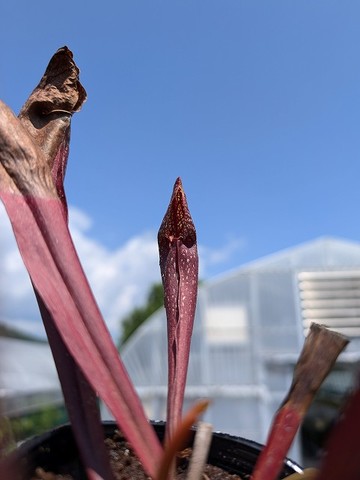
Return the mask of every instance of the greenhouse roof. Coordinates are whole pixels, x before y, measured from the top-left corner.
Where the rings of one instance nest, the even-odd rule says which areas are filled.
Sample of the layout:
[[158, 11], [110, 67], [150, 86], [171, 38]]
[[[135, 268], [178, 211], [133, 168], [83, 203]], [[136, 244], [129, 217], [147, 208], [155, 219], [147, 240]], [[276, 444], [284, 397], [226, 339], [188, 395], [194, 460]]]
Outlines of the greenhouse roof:
[[319, 238], [294, 246], [260, 258], [240, 266], [230, 271], [225, 272], [209, 280], [209, 283], [215, 282], [224, 278], [243, 272], [251, 270], [272, 270], [293, 268], [296, 269], [308, 269], [335, 268], [339, 269], [360, 267], [360, 243], [343, 239], [331, 237], [319, 237]]

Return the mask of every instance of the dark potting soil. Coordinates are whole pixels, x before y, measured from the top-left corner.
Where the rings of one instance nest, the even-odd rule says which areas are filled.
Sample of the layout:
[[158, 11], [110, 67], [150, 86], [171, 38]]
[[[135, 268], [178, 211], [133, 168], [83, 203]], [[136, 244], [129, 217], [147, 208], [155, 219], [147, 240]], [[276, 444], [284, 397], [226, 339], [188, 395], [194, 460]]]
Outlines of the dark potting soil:
[[[111, 466], [113, 471], [115, 480], [152, 480], [145, 473], [138, 459], [132, 451], [129, 445], [119, 432], [116, 432], [112, 438], [107, 438], [105, 442], [109, 452]], [[245, 478], [241, 479], [238, 475], [230, 474], [215, 466], [211, 465], [206, 465], [202, 480], [246, 480]], [[59, 474], [45, 471], [39, 466], [30, 480], [78, 480], [78, 477], [72, 475], [71, 471]], [[187, 454], [180, 461], [177, 471], [176, 480], [185, 480], [188, 463]]]

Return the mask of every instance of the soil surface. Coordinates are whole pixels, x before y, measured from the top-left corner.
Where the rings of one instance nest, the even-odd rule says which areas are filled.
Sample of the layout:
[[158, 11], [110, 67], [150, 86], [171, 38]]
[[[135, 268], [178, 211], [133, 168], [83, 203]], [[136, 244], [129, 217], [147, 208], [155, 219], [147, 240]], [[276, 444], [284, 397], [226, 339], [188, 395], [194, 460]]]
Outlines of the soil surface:
[[[114, 475], [114, 480], [152, 480], [149, 476], [145, 474], [141, 465], [138, 459], [131, 450], [130, 446], [123, 437], [118, 432], [113, 437], [105, 440], [109, 453], [111, 465]], [[238, 475], [230, 474], [219, 468], [212, 465], [206, 465], [203, 476], [203, 480], [247, 480], [244, 478], [240, 478]], [[30, 480], [78, 480], [78, 477], [72, 475], [71, 471], [62, 474], [44, 471], [40, 466]], [[187, 457], [181, 459], [177, 471], [176, 480], [185, 480], [188, 463]]]

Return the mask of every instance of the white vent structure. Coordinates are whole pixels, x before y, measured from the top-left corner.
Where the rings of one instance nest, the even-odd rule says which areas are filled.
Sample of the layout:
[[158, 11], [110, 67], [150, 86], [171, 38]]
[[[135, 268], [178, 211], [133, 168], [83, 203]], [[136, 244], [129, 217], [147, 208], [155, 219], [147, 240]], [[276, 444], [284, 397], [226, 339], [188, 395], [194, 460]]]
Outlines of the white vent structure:
[[329, 328], [352, 338], [360, 337], [360, 270], [348, 271], [315, 271], [301, 272], [298, 276], [298, 282], [300, 293], [302, 318], [304, 333], [306, 335], [311, 323], [313, 322], [325, 325]]

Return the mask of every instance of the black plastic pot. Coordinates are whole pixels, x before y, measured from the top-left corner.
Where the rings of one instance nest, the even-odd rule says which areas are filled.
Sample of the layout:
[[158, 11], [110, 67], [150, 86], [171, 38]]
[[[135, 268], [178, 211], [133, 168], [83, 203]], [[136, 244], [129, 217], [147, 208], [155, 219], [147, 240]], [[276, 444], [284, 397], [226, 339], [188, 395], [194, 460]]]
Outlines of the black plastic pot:
[[[78, 480], [87, 480], [79, 458], [78, 451], [72, 434], [71, 425], [67, 424], [46, 433], [32, 438], [23, 443], [9, 458], [10, 463], [15, 466], [17, 470], [21, 469], [21, 475], [15, 480], [29, 480], [36, 467], [41, 466], [44, 470], [60, 474], [70, 473]], [[251, 472], [263, 445], [243, 438], [220, 433], [213, 433], [211, 447], [208, 462], [222, 468], [230, 473], [234, 473], [246, 478]], [[283, 478], [295, 472], [301, 472], [302, 468], [290, 459], [286, 459], [281, 477]], [[165, 422], [153, 422], [154, 428], [160, 440], [164, 438]], [[118, 426], [113, 422], [104, 422], [105, 435], [111, 437]], [[194, 432], [191, 433], [190, 446], [193, 440]]]

